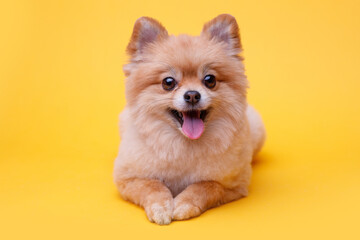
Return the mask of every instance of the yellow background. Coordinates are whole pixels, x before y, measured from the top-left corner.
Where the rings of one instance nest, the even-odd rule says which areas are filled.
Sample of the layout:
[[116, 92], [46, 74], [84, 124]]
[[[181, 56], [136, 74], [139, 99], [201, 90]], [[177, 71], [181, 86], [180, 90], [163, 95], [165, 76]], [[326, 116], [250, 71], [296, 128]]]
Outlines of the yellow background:
[[[360, 239], [359, 227], [360, 205], [360, 126], [360, 1], [280, 1], [276, 0], [266, 1], [159, 1], [14, 1], [0, 3], [0, 239], [218, 239]], [[125, 104], [122, 65], [127, 61], [125, 50], [135, 20], [142, 15], [151, 16], [161, 21], [171, 33], [199, 34], [204, 23], [221, 13], [230, 13], [236, 17], [240, 26], [248, 78], [250, 82], [249, 101], [261, 112], [267, 128], [268, 140], [255, 165], [249, 197], [206, 212], [199, 218], [162, 227], [149, 223], [141, 209], [120, 199], [112, 180], [112, 167], [119, 143], [117, 117]]]

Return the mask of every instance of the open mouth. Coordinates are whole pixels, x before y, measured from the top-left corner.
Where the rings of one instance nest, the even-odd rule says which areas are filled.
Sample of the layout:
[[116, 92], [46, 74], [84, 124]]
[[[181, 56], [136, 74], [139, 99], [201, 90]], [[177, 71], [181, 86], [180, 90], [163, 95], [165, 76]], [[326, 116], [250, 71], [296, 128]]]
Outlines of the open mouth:
[[209, 110], [193, 110], [180, 112], [174, 109], [171, 109], [170, 111], [174, 118], [180, 123], [182, 130], [185, 135], [191, 139], [199, 139], [202, 134], [204, 130], [204, 122]]

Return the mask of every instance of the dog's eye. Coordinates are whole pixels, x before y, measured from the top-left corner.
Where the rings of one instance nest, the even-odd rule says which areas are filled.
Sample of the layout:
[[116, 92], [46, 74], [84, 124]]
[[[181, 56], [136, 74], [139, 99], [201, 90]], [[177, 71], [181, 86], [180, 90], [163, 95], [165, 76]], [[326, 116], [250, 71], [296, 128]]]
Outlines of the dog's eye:
[[165, 77], [167, 78], [163, 79], [162, 84], [163, 89], [167, 90], [168, 91], [172, 90], [176, 85], [176, 82], [174, 78], [170, 77]]
[[206, 87], [210, 89], [215, 87], [216, 83], [216, 80], [214, 75], [206, 75], [203, 80], [204, 83]]

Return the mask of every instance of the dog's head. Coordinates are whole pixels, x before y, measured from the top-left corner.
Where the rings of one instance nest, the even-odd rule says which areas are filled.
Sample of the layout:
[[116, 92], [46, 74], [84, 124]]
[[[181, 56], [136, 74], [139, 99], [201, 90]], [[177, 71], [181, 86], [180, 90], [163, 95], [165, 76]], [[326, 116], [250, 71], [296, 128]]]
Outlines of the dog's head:
[[165, 28], [153, 18], [143, 17], [136, 21], [131, 39], [126, 51], [130, 56], [130, 62], [124, 66], [124, 72], [127, 77], [126, 88], [126, 97], [134, 118], [134, 122], [140, 131], [153, 135], [160, 134], [156, 129], [162, 129], [161, 134], [167, 135], [181, 132], [188, 139], [194, 140], [206, 135], [216, 138], [234, 133], [241, 121], [246, 104], [246, 93], [247, 83], [241, 58], [239, 54], [241, 50], [241, 44], [238, 26], [234, 17], [225, 14], [217, 17], [204, 25], [201, 35], [196, 37], [185, 35], [173, 36], [168, 34]]

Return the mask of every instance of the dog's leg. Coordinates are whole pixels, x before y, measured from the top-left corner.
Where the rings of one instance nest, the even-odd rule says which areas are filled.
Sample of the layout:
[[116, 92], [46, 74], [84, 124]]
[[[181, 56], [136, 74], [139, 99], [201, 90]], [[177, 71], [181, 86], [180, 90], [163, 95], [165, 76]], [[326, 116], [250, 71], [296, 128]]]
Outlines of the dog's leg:
[[210, 208], [238, 199], [247, 195], [247, 186], [239, 188], [233, 190], [224, 188], [222, 185], [214, 181], [203, 181], [190, 185], [174, 199], [174, 209], [173, 220], [183, 220], [198, 216], [205, 211]]
[[162, 225], [171, 223], [171, 221], [173, 210], [173, 197], [169, 189], [161, 182], [157, 180], [153, 179], [145, 179], [134, 178], [130, 179], [117, 181], [117, 185], [120, 193], [124, 199], [134, 203], [144, 208], [148, 218], [152, 222]]

